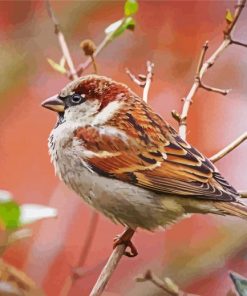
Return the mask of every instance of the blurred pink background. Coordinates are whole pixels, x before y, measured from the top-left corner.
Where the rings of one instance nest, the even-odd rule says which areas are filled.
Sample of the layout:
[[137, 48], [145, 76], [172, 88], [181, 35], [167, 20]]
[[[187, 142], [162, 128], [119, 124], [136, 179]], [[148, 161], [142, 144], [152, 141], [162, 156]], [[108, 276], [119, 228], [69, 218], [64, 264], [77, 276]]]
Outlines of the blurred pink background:
[[[11, 247], [7, 252], [5, 258], [14, 265], [21, 268], [42, 287], [47, 295], [61, 295], [66, 279], [77, 264], [84, 244], [91, 215], [91, 209], [61, 183], [55, 176], [47, 151], [47, 138], [56, 120], [55, 115], [41, 108], [40, 104], [43, 99], [56, 93], [68, 82], [67, 78], [54, 71], [47, 62], [47, 57], [59, 62], [61, 53], [53, 27], [42, 1], [1, 1], [0, 6], [0, 58], [1, 62], [0, 77], [0, 188], [11, 191], [19, 203], [39, 203], [53, 206], [59, 210], [58, 218], [33, 224], [34, 237]], [[205, 40], [209, 40], [208, 56], [222, 42], [226, 8], [234, 8], [235, 1], [139, 1], [139, 10], [136, 16], [136, 32], [127, 31], [101, 52], [97, 59], [99, 73], [126, 83], [140, 95], [143, 91], [133, 84], [125, 73], [125, 66], [135, 73], [145, 73], [145, 64], [148, 59], [155, 63], [155, 75], [151, 88], [149, 102], [153, 108], [175, 127], [176, 123], [171, 116], [171, 110], [181, 111], [182, 105], [181, 99], [187, 94], [193, 82], [199, 55]], [[161, 276], [169, 276], [187, 291], [203, 295], [225, 295], [232, 285], [227, 272], [233, 270], [247, 276], [246, 246], [247, 238], [246, 223], [237, 219], [195, 215], [164, 231], [149, 233], [139, 230], [134, 239], [140, 255], [133, 259], [123, 258], [109, 284], [104, 295], [161, 295], [161, 291], [149, 283], [136, 283], [134, 278], [149, 269]], [[244, 132], [247, 127], [247, 49], [242, 47], [230, 46], [205, 76], [205, 82], [216, 87], [233, 89], [227, 97], [199, 90], [189, 113], [188, 128], [188, 140], [206, 155], [211, 156]], [[79, 63], [86, 59], [78, 45], [84, 39], [91, 38], [97, 45], [104, 37], [104, 30], [108, 25], [122, 17], [124, 1], [55, 1], [52, 5], [61, 24], [75, 63]], [[112, 238], [123, 229], [100, 215], [99, 221], [90, 251], [84, 266], [85, 275], [75, 282], [68, 295], [88, 295], [112, 249]], [[245, 143], [217, 163], [217, 167], [237, 189], [247, 189], [247, 143]], [[247, 9], [242, 15], [235, 33], [236, 39], [247, 42]], [[85, 72], [90, 73], [92, 67]]]

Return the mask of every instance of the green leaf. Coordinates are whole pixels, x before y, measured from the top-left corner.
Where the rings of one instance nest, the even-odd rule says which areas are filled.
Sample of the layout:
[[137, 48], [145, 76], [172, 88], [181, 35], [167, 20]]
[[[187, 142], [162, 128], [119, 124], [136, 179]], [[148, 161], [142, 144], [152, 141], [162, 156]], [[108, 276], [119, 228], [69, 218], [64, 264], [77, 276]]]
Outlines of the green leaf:
[[117, 21], [113, 23], [105, 29], [105, 33], [108, 35], [109, 34], [111, 34], [111, 38], [113, 39], [121, 35], [126, 29], [133, 30], [134, 30], [135, 26], [135, 22], [133, 18], [132, 17], [128, 17]]
[[66, 74], [66, 70], [64, 66], [60, 64], [56, 63], [56, 62], [49, 58], [47, 58], [47, 60], [51, 67], [56, 71], [62, 74]]
[[238, 292], [239, 296], [247, 296], [247, 279], [244, 277], [234, 272], [230, 272], [230, 278], [231, 278], [233, 282], [237, 292]]
[[136, 0], [126, 0], [125, 4], [124, 9], [125, 16], [129, 16], [134, 14], [137, 13], [138, 9], [138, 5], [139, 6]]
[[225, 18], [228, 23], [232, 23], [234, 19], [234, 18], [230, 10], [231, 9], [227, 9], [226, 11], [226, 15]]
[[0, 223], [3, 228], [10, 229], [15, 229], [19, 227], [20, 225], [19, 219], [20, 217], [20, 208], [18, 204], [16, 202], [12, 201], [7, 201], [5, 202], [1, 202], [0, 205]]

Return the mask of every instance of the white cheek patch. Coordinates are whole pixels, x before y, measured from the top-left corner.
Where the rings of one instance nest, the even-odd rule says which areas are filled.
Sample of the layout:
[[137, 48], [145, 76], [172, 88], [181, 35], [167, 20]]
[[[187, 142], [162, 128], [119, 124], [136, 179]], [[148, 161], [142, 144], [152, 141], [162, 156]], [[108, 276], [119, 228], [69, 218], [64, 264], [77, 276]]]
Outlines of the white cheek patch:
[[79, 105], [69, 107], [65, 112], [65, 116], [64, 114], [65, 121], [70, 122], [76, 123], [80, 126], [82, 127], [86, 125], [91, 125], [97, 113], [99, 106], [99, 101], [97, 100], [87, 100], [87, 101]]
[[104, 124], [114, 116], [116, 112], [120, 109], [123, 104], [123, 102], [118, 101], [114, 101], [112, 102], [111, 102], [96, 115], [92, 124], [95, 125], [100, 125]]

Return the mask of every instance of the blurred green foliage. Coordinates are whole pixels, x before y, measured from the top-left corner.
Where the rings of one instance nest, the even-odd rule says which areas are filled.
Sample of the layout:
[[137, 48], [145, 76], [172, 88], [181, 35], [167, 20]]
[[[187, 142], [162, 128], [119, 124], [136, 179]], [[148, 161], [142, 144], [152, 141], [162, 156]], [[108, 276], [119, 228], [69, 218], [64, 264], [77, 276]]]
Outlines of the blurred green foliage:
[[129, 16], [135, 14], [138, 10], [138, 4], [136, 0], [127, 0], [125, 3], [124, 10], [125, 16]]
[[19, 205], [16, 202], [12, 201], [2, 201], [4, 202], [0, 202], [0, 223], [3, 228], [8, 229], [15, 229], [19, 227], [20, 223], [20, 215], [21, 213]]

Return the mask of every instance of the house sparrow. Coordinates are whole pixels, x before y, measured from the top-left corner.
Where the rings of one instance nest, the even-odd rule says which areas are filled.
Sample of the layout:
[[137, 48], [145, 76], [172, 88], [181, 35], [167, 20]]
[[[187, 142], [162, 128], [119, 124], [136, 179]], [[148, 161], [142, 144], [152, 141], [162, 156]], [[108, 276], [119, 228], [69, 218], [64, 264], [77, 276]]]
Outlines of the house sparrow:
[[58, 113], [58, 120], [49, 137], [49, 151], [55, 171], [63, 182], [78, 194], [90, 205], [115, 222], [125, 225], [128, 229], [116, 240], [115, 245], [124, 242], [131, 247], [132, 255], [137, 255], [136, 250], [129, 239], [137, 227], [153, 230], [160, 226], [164, 227], [173, 223], [187, 214], [200, 213], [205, 214], [210, 213], [222, 215], [231, 215], [247, 219], [247, 207], [239, 201], [239, 194], [221, 175], [213, 164], [197, 150], [180, 137], [172, 127], [158, 115], [139, 97], [125, 85], [102, 76], [94, 75], [89, 75], [80, 78], [70, 83], [58, 94], [44, 101], [42, 106]]

